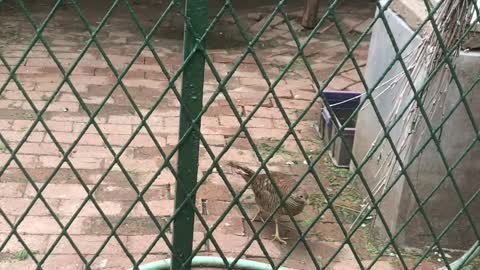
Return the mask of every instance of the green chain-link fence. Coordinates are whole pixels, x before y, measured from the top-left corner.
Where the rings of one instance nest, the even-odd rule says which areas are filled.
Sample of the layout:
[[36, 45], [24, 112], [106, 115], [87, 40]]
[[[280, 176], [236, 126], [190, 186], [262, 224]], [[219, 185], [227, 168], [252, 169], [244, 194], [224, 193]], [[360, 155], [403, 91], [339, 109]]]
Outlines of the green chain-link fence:
[[[462, 164], [479, 139], [474, 113], [469, 100], [477, 86], [478, 77], [473, 85], [465, 85], [457, 76], [454, 63], [459, 49], [475, 25], [455, 16], [467, 16], [472, 6], [478, 12], [477, 4], [466, 1], [441, 0], [434, 4], [429, 1], [416, 1], [427, 10], [427, 16], [405, 44], [398, 45], [385, 13], [394, 1], [373, 4], [376, 14], [357, 35], [349, 35], [337, 13], [342, 1], [329, 1], [313, 29], [300, 32], [294, 18], [289, 14], [286, 1], [278, 1], [271, 12], [260, 21], [255, 32], [249, 31], [234, 1], [222, 1], [213, 17], [209, 9], [212, 1], [202, 0], [181, 2], [174, 0], [165, 4], [158, 13], [148, 32], [135, 8], [136, 2], [123, 0], [107, 1], [100, 6], [108, 6], [97, 23], [92, 24], [88, 12], [82, 9], [82, 1], [60, 1], [48, 3], [52, 8], [39, 20], [32, 7], [35, 3], [19, 1], [0, 1], [4, 14], [15, 11], [25, 17], [34, 34], [23, 51], [13, 62], [8, 60], [8, 48], [14, 47], [18, 39], [5, 40], [0, 59], [5, 70], [0, 95], [13, 84], [29, 110], [33, 111], [32, 118], [22, 137], [14, 144], [1, 131], [0, 138], [7, 156], [0, 172], [4, 177], [13, 163], [25, 178], [33, 193], [25, 209], [13, 218], [7, 213], [5, 202], [0, 209], [5, 229], [1, 238], [0, 251], [4, 253], [12, 239], [17, 239], [25, 257], [32, 261], [35, 269], [68, 269], [62, 263], [50, 268], [44, 266], [62, 241], [67, 241], [80, 261], [82, 269], [100, 269], [95, 265], [112, 239], [118, 243], [121, 254], [128, 258], [128, 266], [138, 270], [149, 261], [159, 241], [171, 252], [171, 269], [191, 269], [193, 265], [220, 266], [229, 270], [240, 266], [258, 269], [278, 269], [289, 266], [288, 259], [299, 255], [294, 251], [300, 246], [304, 248], [304, 257], [312, 261], [308, 266], [290, 266], [299, 269], [335, 269], [342, 266], [341, 253], [350, 250], [349, 267], [361, 269], [375, 269], [379, 263], [387, 261], [396, 269], [427, 269], [424, 264], [431, 262], [453, 269], [450, 265], [456, 258], [450, 256], [443, 237], [453, 230], [458, 219], [464, 218], [476, 244], [455, 269], [474, 269], [475, 263], [466, 266], [476, 255], [480, 235], [477, 230], [478, 216], [470, 205], [474, 205], [480, 191], [474, 190], [467, 199], [455, 179], [455, 169]], [[290, 176], [296, 183], [260, 226], [255, 226], [241, 200], [256, 177], [263, 171], [270, 179], [275, 176], [270, 166], [272, 160], [283, 151], [288, 140], [293, 144], [300, 161], [288, 161], [286, 167], [301, 168], [296, 177]], [[358, 105], [342, 124], [331, 121], [337, 131], [314, 152], [308, 150], [313, 140], [298, 131], [304, 120], [313, 117], [320, 118], [319, 102], [331, 116], [336, 116], [335, 104], [329, 104], [325, 91], [347, 64], [365, 90]], [[285, 207], [295, 238], [280, 246], [281, 256], [272, 257], [272, 241], [261, 236], [293, 193], [306, 182], [308, 176], [318, 191], [315, 195], [309, 194], [309, 204], [316, 209], [308, 213], [305, 222], [300, 223]], [[39, 106], [18, 73], [37, 44], [43, 45], [49, 57], [61, 73], [61, 79], [53, 79], [52, 93]], [[123, 68], [117, 68], [99, 37], [111, 18], [121, 8], [126, 12], [141, 40]], [[68, 9], [88, 37], [67, 67], [56, 55], [44, 32], [64, 7]], [[103, 61], [114, 79], [96, 106], [92, 107], [71, 77], [91, 47], [98, 49], [98, 57]], [[88, 119], [68, 145], [59, 139], [44, 115], [66, 86]], [[159, 95], [151, 99], [147, 110], [137, 105], [135, 94], [125, 82], [130, 70], [146, 50], [150, 54], [166, 84]], [[18, 156], [37, 127], [42, 127], [61, 156], [41, 184]], [[396, 56], [374, 81], [365, 79], [363, 66], [355, 52], [370, 35], [372, 28], [381, 22], [389, 38], [383, 45], [393, 48]], [[138, 121], [120, 147], [112, 145], [98, 118], [116, 92], [121, 92]], [[70, 157], [84, 137], [92, 131], [98, 134], [110, 157], [94, 184], [87, 181]], [[58, 217], [57, 210], [44, 194], [55, 177], [65, 167], [71, 172], [86, 195], [67, 219]], [[242, 45], [240, 54], [233, 58], [231, 69], [223, 75], [209, 50], [208, 37], [225, 17], [229, 17]], [[122, 160], [137, 137], [146, 134], [163, 161], [141, 186], [137, 185], [133, 174]], [[96, 195], [113, 170], [121, 171], [135, 196], [115, 222], [111, 220]], [[88, 203], [94, 207], [107, 226], [107, 237], [87, 256], [72, 236], [71, 229]], [[457, 151], [459, 156], [452, 161], [445, 156], [439, 135], [448, 119], [461, 107], [465, 110], [473, 132], [468, 147]], [[41, 202], [61, 232], [52, 236], [44, 252], [38, 253], [33, 250], [21, 230], [37, 202]], [[158, 51], [155, 35], [173, 13], [184, 22], [183, 62], [172, 71], [167, 58]], [[328, 34], [325, 29], [332, 29], [345, 47], [344, 55], [334, 63], [326, 78], [320, 78], [311, 57], [305, 53], [314, 39]], [[279, 19], [283, 24], [283, 34], [291, 39], [294, 50], [288, 51], [287, 60], [274, 76], [258, 52], [264, 36]], [[132, 252], [119, 231], [139, 204], [158, 231], [139, 257]], [[263, 91], [248, 110], [238, 105], [229, 88], [239, 68], [246, 62], [257, 67], [264, 84]], [[148, 122], [166, 97], [171, 94], [179, 105], [179, 126], [172, 122], [165, 123], [179, 129], [178, 142], [168, 151]], [[372, 122], [379, 124], [379, 134], [362, 159], [355, 155], [344, 132], [366, 106], [371, 106]], [[220, 99], [230, 110], [228, 115], [238, 122], [221, 148], [211, 146], [201, 123], [212, 105]], [[253, 176], [239, 188], [231, 183], [232, 175], [222, 161], [238, 140], [244, 140], [257, 161]], [[452, 183], [455, 193], [449, 195], [460, 201], [461, 210], [439, 231], [424, 207], [447, 180]], [[166, 219], [160, 221], [145, 196], [165, 170], [170, 171], [175, 179], [174, 212]], [[433, 147], [442, 167], [442, 179], [435, 179], [435, 186], [420, 195], [409, 171], [427, 147]], [[398, 65], [408, 93], [393, 117], [386, 119], [376, 95], [394, 67]], [[279, 111], [277, 119], [285, 126], [284, 133], [268, 145], [257, 141], [248, 125], [268, 102]], [[280, 94], [281, 83], [295, 69], [301, 69], [303, 79], [312, 83], [316, 92], [311, 94], [301, 109], [296, 108], [294, 117]], [[214, 173], [231, 198], [214, 221], [205, 218], [196, 195]], [[391, 229], [384, 212], [396, 209], [386, 209], [382, 203], [400, 181], [411, 190], [414, 205], [395, 229]], [[237, 209], [247, 230], [252, 232], [237, 250], [225, 252], [215, 234], [225, 223], [226, 217]], [[449, 77], [458, 90], [458, 100], [445, 107], [440, 120], [431, 120], [431, 104], [442, 103], [429, 87], [439, 73]], [[328, 215], [341, 238], [328, 258], [319, 259], [314, 229]], [[425, 225], [428, 242], [415, 254], [406, 251], [398, 239], [413, 220], [420, 217]], [[365, 171], [368, 165], [385, 147], [391, 151], [379, 173], [399, 170], [390, 174], [381, 194], [375, 192]], [[320, 168], [332, 147], [340, 143], [351, 159], [351, 173], [328, 165], [327, 171], [343, 181], [333, 183]], [[417, 76], [420, 68], [411, 68], [403, 56], [412, 41], [428, 28], [432, 30], [430, 38], [423, 39], [432, 49], [425, 45], [415, 56], [422, 59], [427, 74], [420, 82]], [[392, 131], [405, 123], [423, 126], [422, 140], [417, 145], [409, 142], [410, 135], [392, 135]], [[204, 94], [206, 68], [216, 83], [208, 96]], [[380, 242], [360, 244], [355, 238], [370, 238], [380, 226]], [[248, 260], [243, 258], [253, 245], [258, 245], [259, 253]], [[164, 261], [142, 269], [167, 269], [170, 261]], [[194, 239], [196, 221], [205, 233], [198, 241]], [[207, 244], [217, 258], [201, 257]], [[410, 151], [408, 158], [403, 155], [404, 147], [397, 138], [403, 138]], [[275, 193], [268, 196], [280, 196], [282, 187], [272, 180]], [[338, 206], [338, 201], [349, 200], [354, 210]], [[204, 158], [209, 161], [207, 168], [199, 174], [199, 165]], [[364, 228], [373, 215], [377, 221], [367, 232]], [[266, 264], [256, 265], [251, 261], [261, 258]], [[446, 18], [456, 18], [453, 23], [439, 21]], [[181, 91], [176, 83], [182, 76]], [[363, 195], [367, 198], [363, 203], [357, 198]], [[327, 52], [331, 47], [314, 49]]]

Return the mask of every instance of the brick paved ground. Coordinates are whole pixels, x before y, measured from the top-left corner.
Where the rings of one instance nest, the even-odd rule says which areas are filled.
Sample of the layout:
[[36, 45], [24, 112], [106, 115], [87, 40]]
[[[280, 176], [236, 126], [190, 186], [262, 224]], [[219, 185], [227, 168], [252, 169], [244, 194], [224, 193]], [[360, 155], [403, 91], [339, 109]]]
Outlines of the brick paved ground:
[[[145, 128], [137, 131], [140, 119], [130, 101], [135, 101], [143, 115], [150, 109], [168, 84], [166, 77], [148, 48], [142, 51], [122, 81], [131, 96], [127, 96], [120, 86], [114, 88], [114, 94], [105, 101], [106, 94], [115, 86], [115, 77], [101, 53], [94, 45], [89, 49], [69, 77], [71, 86], [65, 83], [53, 98], [63, 76], [40, 40], [19, 66], [16, 75], [29, 99], [25, 97], [12, 80], [0, 97], [0, 131], [12, 149], [22, 144], [16, 155], [21, 166], [9, 161], [10, 155], [4, 145], [1, 149], [0, 160], [3, 168], [0, 180], [0, 208], [11, 223], [19, 222], [18, 232], [39, 261], [51, 249], [52, 253], [44, 262], [44, 269], [84, 269], [84, 264], [75, 252], [80, 251], [88, 260], [102, 247], [101, 253], [93, 262], [92, 269], [126, 269], [131, 267], [131, 259], [138, 260], [159, 232], [144, 206], [136, 204], [113, 238], [109, 238], [109, 225], [116, 226], [120, 218], [125, 215], [137, 197], [137, 191], [154, 181], [143, 196], [147, 206], [161, 225], [172, 214], [175, 177], [167, 168], [157, 177], [153, 174], [165, 162], [155, 144], [159, 144], [168, 155], [178, 142], [179, 103], [172, 91], [168, 92], [147, 122], [155, 139], [151, 138]], [[86, 31], [71, 8], [61, 7], [43, 33], [62, 66], [68, 71], [89, 39]], [[124, 7], [120, 7], [97, 36], [110, 62], [119, 70], [125, 67], [141, 44], [142, 38]], [[254, 48], [270, 80], [274, 81], [297, 50], [286, 25], [278, 17]], [[267, 84], [252, 57], [248, 56], [240, 65], [226, 86], [238, 112], [244, 118], [249, 115], [265, 93]], [[277, 86], [275, 90], [288, 117], [294, 122], [316, 94], [304, 64], [297, 60]], [[10, 65], [15, 66], [33, 38], [32, 27], [20, 9], [7, 1], [1, 14], [2, 54]], [[328, 22], [306, 49], [305, 53], [318, 79], [325, 80], [344, 56], [346, 51], [335, 28]], [[214, 154], [218, 155], [235, 134], [239, 125], [224, 95], [220, 94], [209, 108], [202, 121], [202, 132]], [[209, 37], [209, 54], [220, 76], [224, 78], [246, 47], [229, 16], [224, 18]], [[269, 95], [246, 127], [265, 158], [271, 145], [284, 136], [287, 126], [273, 97]], [[153, 46], [170, 74], [174, 74], [182, 63], [181, 17], [173, 12], [152, 40]], [[235, 256], [250, 238], [252, 232], [235, 206], [213, 234], [219, 245], [228, 256]], [[307, 242], [319, 261], [327, 262], [345, 238], [328, 211], [307, 237]], [[197, 200], [204, 202], [203, 217], [209, 225], [213, 224], [230, 203], [232, 197], [220, 176], [215, 171], [199, 189]], [[372, 5], [349, 3], [336, 10], [342, 21], [342, 28], [352, 40], [363, 30], [373, 12]], [[271, 169], [299, 176], [305, 169], [295, 141], [291, 136], [282, 147], [282, 151], [271, 160]], [[315, 104], [295, 130], [307, 152], [316, 153], [320, 150], [314, 125], [319, 117], [319, 105]], [[0, 254], [0, 269], [34, 269], [34, 262], [29, 258], [22, 260], [23, 247], [13, 236]], [[237, 160], [249, 165], [259, 164], [245, 135], [241, 134], [220, 161]], [[328, 87], [340, 90], [364, 90], [349, 60]], [[292, 238], [286, 248], [270, 241], [271, 228], [261, 235], [269, 254], [277, 261], [281, 259], [296, 237], [288, 222], [281, 231]], [[149, 31], [165, 4], [158, 1], [150, 7], [134, 3], [133, 7], [143, 26]], [[300, 244], [287, 261], [287, 265], [301, 269], [312, 269], [313, 265], [304, 246]], [[255, 31], [264, 22], [261, 18], [273, 8], [268, 6], [249, 14], [246, 9], [239, 13], [250, 30]], [[105, 13], [107, 3], [90, 4], [81, 5], [90, 23], [95, 27]], [[43, 1], [26, 3], [36, 23], [41, 23], [51, 8]], [[334, 261], [332, 269], [355, 269], [353, 254], [345, 248]], [[168, 248], [161, 240], [145, 258], [146, 262], [168, 257]], [[207, 66], [205, 89], [205, 102], [212, 96], [218, 84]], [[262, 250], [255, 242], [246, 252], [245, 257], [265, 262]], [[199, 176], [203, 175], [213, 162], [202, 145]], [[113, 161], [112, 151], [118, 153], [134, 133], [138, 133], [119, 158], [123, 168], [115, 164], [105, 176]], [[364, 69], [368, 47], [365, 40], [354, 53], [359, 63]], [[25, 141], [23, 136], [30, 131], [38, 110], [51, 101], [43, 116], [44, 122], [36, 125]], [[243, 187], [243, 181], [224, 167], [227, 177], [237, 192]], [[86, 109], [92, 114], [104, 103], [95, 120], [101, 133], [91, 124], [80, 139], [89, 119]], [[0, 243], [4, 242], [11, 230], [4, 218], [0, 218]], [[241, 199], [249, 215], [253, 213], [252, 194], [249, 190]], [[68, 157], [71, 164], [64, 163], [55, 175], [51, 178], [63, 156], [56, 143], [65, 151], [73, 148]], [[66, 237], [57, 238], [61, 230], [58, 222], [69, 226], [67, 232], [75, 245], [74, 249]], [[111, 223], [107, 225], [91, 200], [84, 202], [93, 187], [93, 199]], [[311, 206], [297, 220], [302, 224], [311, 219], [314, 212]], [[210, 242], [202, 247], [200, 254], [216, 254], [214, 245]], [[203, 238], [204, 229], [200, 223], [196, 224], [195, 244]], [[6, 82], [8, 68], [4, 64], [0, 68], [0, 82]], [[37, 188], [44, 188], [42, 198], [29, 207], [37, 195]], [[388, 262], [382, 262], [376, 269], [394, 269]], [[293, 7], [292, 19], [297, 21], [301, 9]], [[23, 170], [35, 181], [36, 187], [28, 183]], [[83, 203], [83, 208], [72, 222], [72, 217]], [[317, 190], [310, 178], [306, 184]], [[57, 221], [44, 203], [59, 217]], [[292, 26], [297, 30], [302, 28], [294, 21]], [[305, 40], [305, 33], [300, 33], [300, 41]], [[70, 165], [77, 169], [78, 175], [72, 172]], [[45, 131], [44, 124], [51, 130], [50, 135]], [[129, 249], [130, 259], [123, 249]], [[101, 243], [110, 239], [104, 248]], [[171, 161], [175, 168], [175, 155]], [[81, 185], [78, 177], [85, 181]], [[107, 147], [104, 140], [112, 145]], [[80, 96], [84, 104], [78, 102]]]

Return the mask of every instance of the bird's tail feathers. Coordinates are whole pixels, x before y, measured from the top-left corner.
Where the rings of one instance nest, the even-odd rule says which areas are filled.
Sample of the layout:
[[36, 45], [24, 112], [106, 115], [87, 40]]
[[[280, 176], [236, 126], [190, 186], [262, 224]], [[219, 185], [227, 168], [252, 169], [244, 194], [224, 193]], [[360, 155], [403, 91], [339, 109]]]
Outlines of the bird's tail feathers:
[[230, 161], [226, 164], [235, 169], [236, 169], [236, 173], [237, 173], [242, 176], [246, 181], [254, 175], [254, 171], [233, 161]]

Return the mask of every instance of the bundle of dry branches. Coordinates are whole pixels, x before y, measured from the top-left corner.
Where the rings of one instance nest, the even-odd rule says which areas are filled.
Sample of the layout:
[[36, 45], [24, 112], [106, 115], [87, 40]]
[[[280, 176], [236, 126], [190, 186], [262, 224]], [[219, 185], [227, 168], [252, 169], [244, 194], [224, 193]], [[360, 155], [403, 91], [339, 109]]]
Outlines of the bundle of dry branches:
[[[385, 148], [390, 149], [383, 157], [375, 176], [378, 181], [372, 192], [376, 196], [384, 194], [391, 181], [402, 173], [398, 161], [390, 147], [394, 147], [401, 156], [402, 162], [406, 163], [417, 146], [418, 140], [412, 140], [413, 134], [418, 134], [420, 139], [428, 130], [425, 125], [420, 125], [421, 120], [428, 121], [441, 110], [445, 109], [445, 98], [452, 76], [453, 63], [459, 53], [461, 44], [458, 39], [465, 35], [472, 18], [473, 3], [469, 0], [446, 0], [438, 2], [439, 7], [431, 6], [425, 1], [429, 12], [437, 11], [428, 24], [428, 31], [420, 45], [407, 55], [403, 60], [407, 70], [387, 81], [391, 84], [385, 91], [399, 85], [401, 90], [397, 92], [392, 109], [384, 121], [387, 127], [397, 121], [399, 117], [403, 117], [400, 135], [395, 140], [396, 145], [390, 146], [384, 141]], [[361, 212], [351, 227], [351, 229], [355, 227], [373, 203], [367, 198], [364, 202]], [[381, 142], [385, 134], [382, 129], [377, 135], [370, 149], [364, 157], [369, 156], [377, 144]], [[406, 105], [410, 103], [406, 114], [399, 116], [400, 112], [404, 110]], [[430, 76], [434, 76], [436, 80], [427, 80]], [[411, 80], [407, 79], [405, 72], [410, 76]], [[450, 65], [446, 60], [448, 56]], [[439, 71], [435, 70], [440, 67]]]

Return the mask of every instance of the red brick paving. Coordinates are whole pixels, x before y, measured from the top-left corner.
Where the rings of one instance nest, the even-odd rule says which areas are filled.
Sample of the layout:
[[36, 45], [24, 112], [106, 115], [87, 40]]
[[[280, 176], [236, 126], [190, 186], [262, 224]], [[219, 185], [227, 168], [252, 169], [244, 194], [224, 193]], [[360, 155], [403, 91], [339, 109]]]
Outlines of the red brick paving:
[[[43, 46], [38, 42], [17, 71], [17, 77], [37, 108], [41, 109], [57, 88], [62, 76]], [[56, 141], [66, 150], [75, 142], [89, 119], [69, 86], [65, 84], [43, 116]], [[69, 78], [91, 112], [95, 111], [116, 80], [99, 51], [91, 48]], [[168, 85], [167, 79], [150, 52], [145, 48], [122, 81], [144, 115]], [[94, 120], [117, 153], [124, 145], [141, 122], [119, 85]], [[61, 159], [61, 154], [40, 123], [21, 148], [17, 157], [40, 188]], [[0, 132], [13, 148], [18, 144], [35, 119], [35, 114], [16, 85], [10, 82], [0, 99]], [[91, 125], [68, 158], [92, 189], [113, 159], [96, 129]], [[227, 85], [228, 92], [243, 120], [251, 113], [267, 90], [267, 85], [252, 57], [248, 55]], [[143, 127], [119, 160], [140, 191], [163, 163], [163, 159], [150, 136]], [[71, 13], [67, 9], [58, 11], [56, 19], [44, 33], [59, 61], [68, 70], [84, 44], [86, 35], [78, 21], [71, 23]], [[116, 164], [109, 175], [92, 195], [114, 227], [138, 196]], [[22, 238], [40, 259], [59, 235], [60, 228], [42, 202], [38, 200], [18, 228]], [[224, 96], [220, 94], [202, 119], [202, 132], [215, 156], [222, 152], [223, 147], [237, 131], [239, 124]], [[63, 224], [69, 221], [88, 194], [72, 174], [61, 174], [43, 190], [42, 195]], [[307, 71], [294, 67], [277, 84], [275, 92], [292, 123], [316, 95]], [[96, 252], [108, 235], [109, 229], [92, 203], [88, 202], [68, 230], [77, 247], [88, 260]], [[125, 14], [109, 25], [98, 35], [110, 60], [120, 73], [140, 44]], [[6, 176], [21, 174], [13, 161], [0, 179], [0, 207], [13, 223], [24, 212], [36, 194], [32, 186], [22, 178]], [[126, 223], [121, 225], [117, 233], [134, 258], [139, 259], [156, 236], [158, 230], [140, 202], [127, 217]], [[287, 126], [273, 97], [270, 95], [246, 126], [251, 137], [258, 143], [278, 140], [286, 134]], [[171, 150], [178, 142], [179, 104], [174, 95], [169, 93], [147, 122], [159, 144]], [[213, 234], [226, 255], [235, 256], [250, 238], [248, 227], [235, 206]], [[164, 169], [144, 196], [145, 202], [158, 219], [168, 218], [174, 211], [175, 177]], [[272, 82], [296, 51], [295, 44], [285, 40], [285, 30], [281, 23], [276, 28], [272, 28], [264, 35], [282, 39], [277, 48], [257, 48], [257, 53]], [[230, 203], [232, 197], [218, 173], [211, 174], [197, 192], [197, 200], [207, 199], [207, 213], [203, 216], [211, 227]], [[325, 39], [314, 39], [305, 51], [313, 68], [329, 75], [346, 49], [340, 47], [336, 35]], [[43, 264], [43, 269], [85, 269], [83, 263], [64, 236]], [[116, 239], [112, 238], [94, 263], [92, 269], [128, 269], [132, 265]], [[181, 64], [181, 40], [163, 40], [154, 47], [169, 72], [176, 72]], [[243, 133], [221, 160], [233, 160], [256, 166], [258, 161]], [[227, 74], [244, 49], [211, 49], [209, 54], [222, 77]], [[334, 89], [362, 90], [358, 76], [351, 65], [346, 65], [329, 86]], [[2, 40], [1, 53], [11, 65], [15, 65], [27, 47], [30, 37], [22, 40]], [[315, 132], [313, 126], [316, 120], [303, 120], [295, 130], [308, 148], [313, 150]], [[7, 29], [16, 28], [29, 30], [19, 32], [22, 37], [29, 37], [31, 28], [26, 20], [3, 12], [1, 22]], [[0, 256], [0, 269], [36, 269], [32, 261]], [[270, 256], [276, 260], [283, 258], [286, 248], [270, 241], [263, 233], [261, 238]], [[166, 258], [170, 251], [161, 239], [150, 253], [145, 262]], [[205, 102], [209, 99], [218, 86], [208, 66], [206, 70]], [[294, 253], [287, 263], [305, 269], [309, 268], [304, 251]], [[255, 241], [248, 249], [245, 257], [265, 262], [260, 248]], [[224, 170], [236, 193], [243, 187], [244, 181], [225, 167]], [[212, 161], [202, 145], [199, 177], [211, 166]], [[11, 254], [24, 250], [16, 239], [11, 239], [2, 251]], [[292, 173], [281, 157], [274, 157], [270, 163], [273, 168]], [[362, 46], [354, 52], [361, 64], [365, 62], [368, 46]], [[324, 243], [317, 257], [323, 261], [325, 254], [338, 248]], [[11, 230], [0, 217], [0, 243]], [[203, 238], [205, 229], [197, 222], [194, 246]], [[49, 8], [45, 6], [38, 6], [33, 11], [34, 15], [44, 16]], [[216, 254], [212, 243], [201, 248], [202, 254]], [[11, 157], [6, 150], [1, 150], [0, 161], [3, 165]], [[295, 143], [290, 137], [285, 144], [288, 150], [298, 151]], [[252, 200], [242, 199], [249, 215], [253, 212]], [[7, 68], [0, 67], [0, 81], [5, 81], [8, 75]], [[348, 265], [337, 262], [331, 269], [347, 269]], [[359, 15], [355, 22], [361, 23], [369, 17]], [[64, 162], [61, 171], [70, 171], [70, 167]], [[312, 246], [323, 243], [311, 239]], [[317, 102], [311, 110], [319, 110]], [[382, 265], [379, 269], [393, 269]]]

